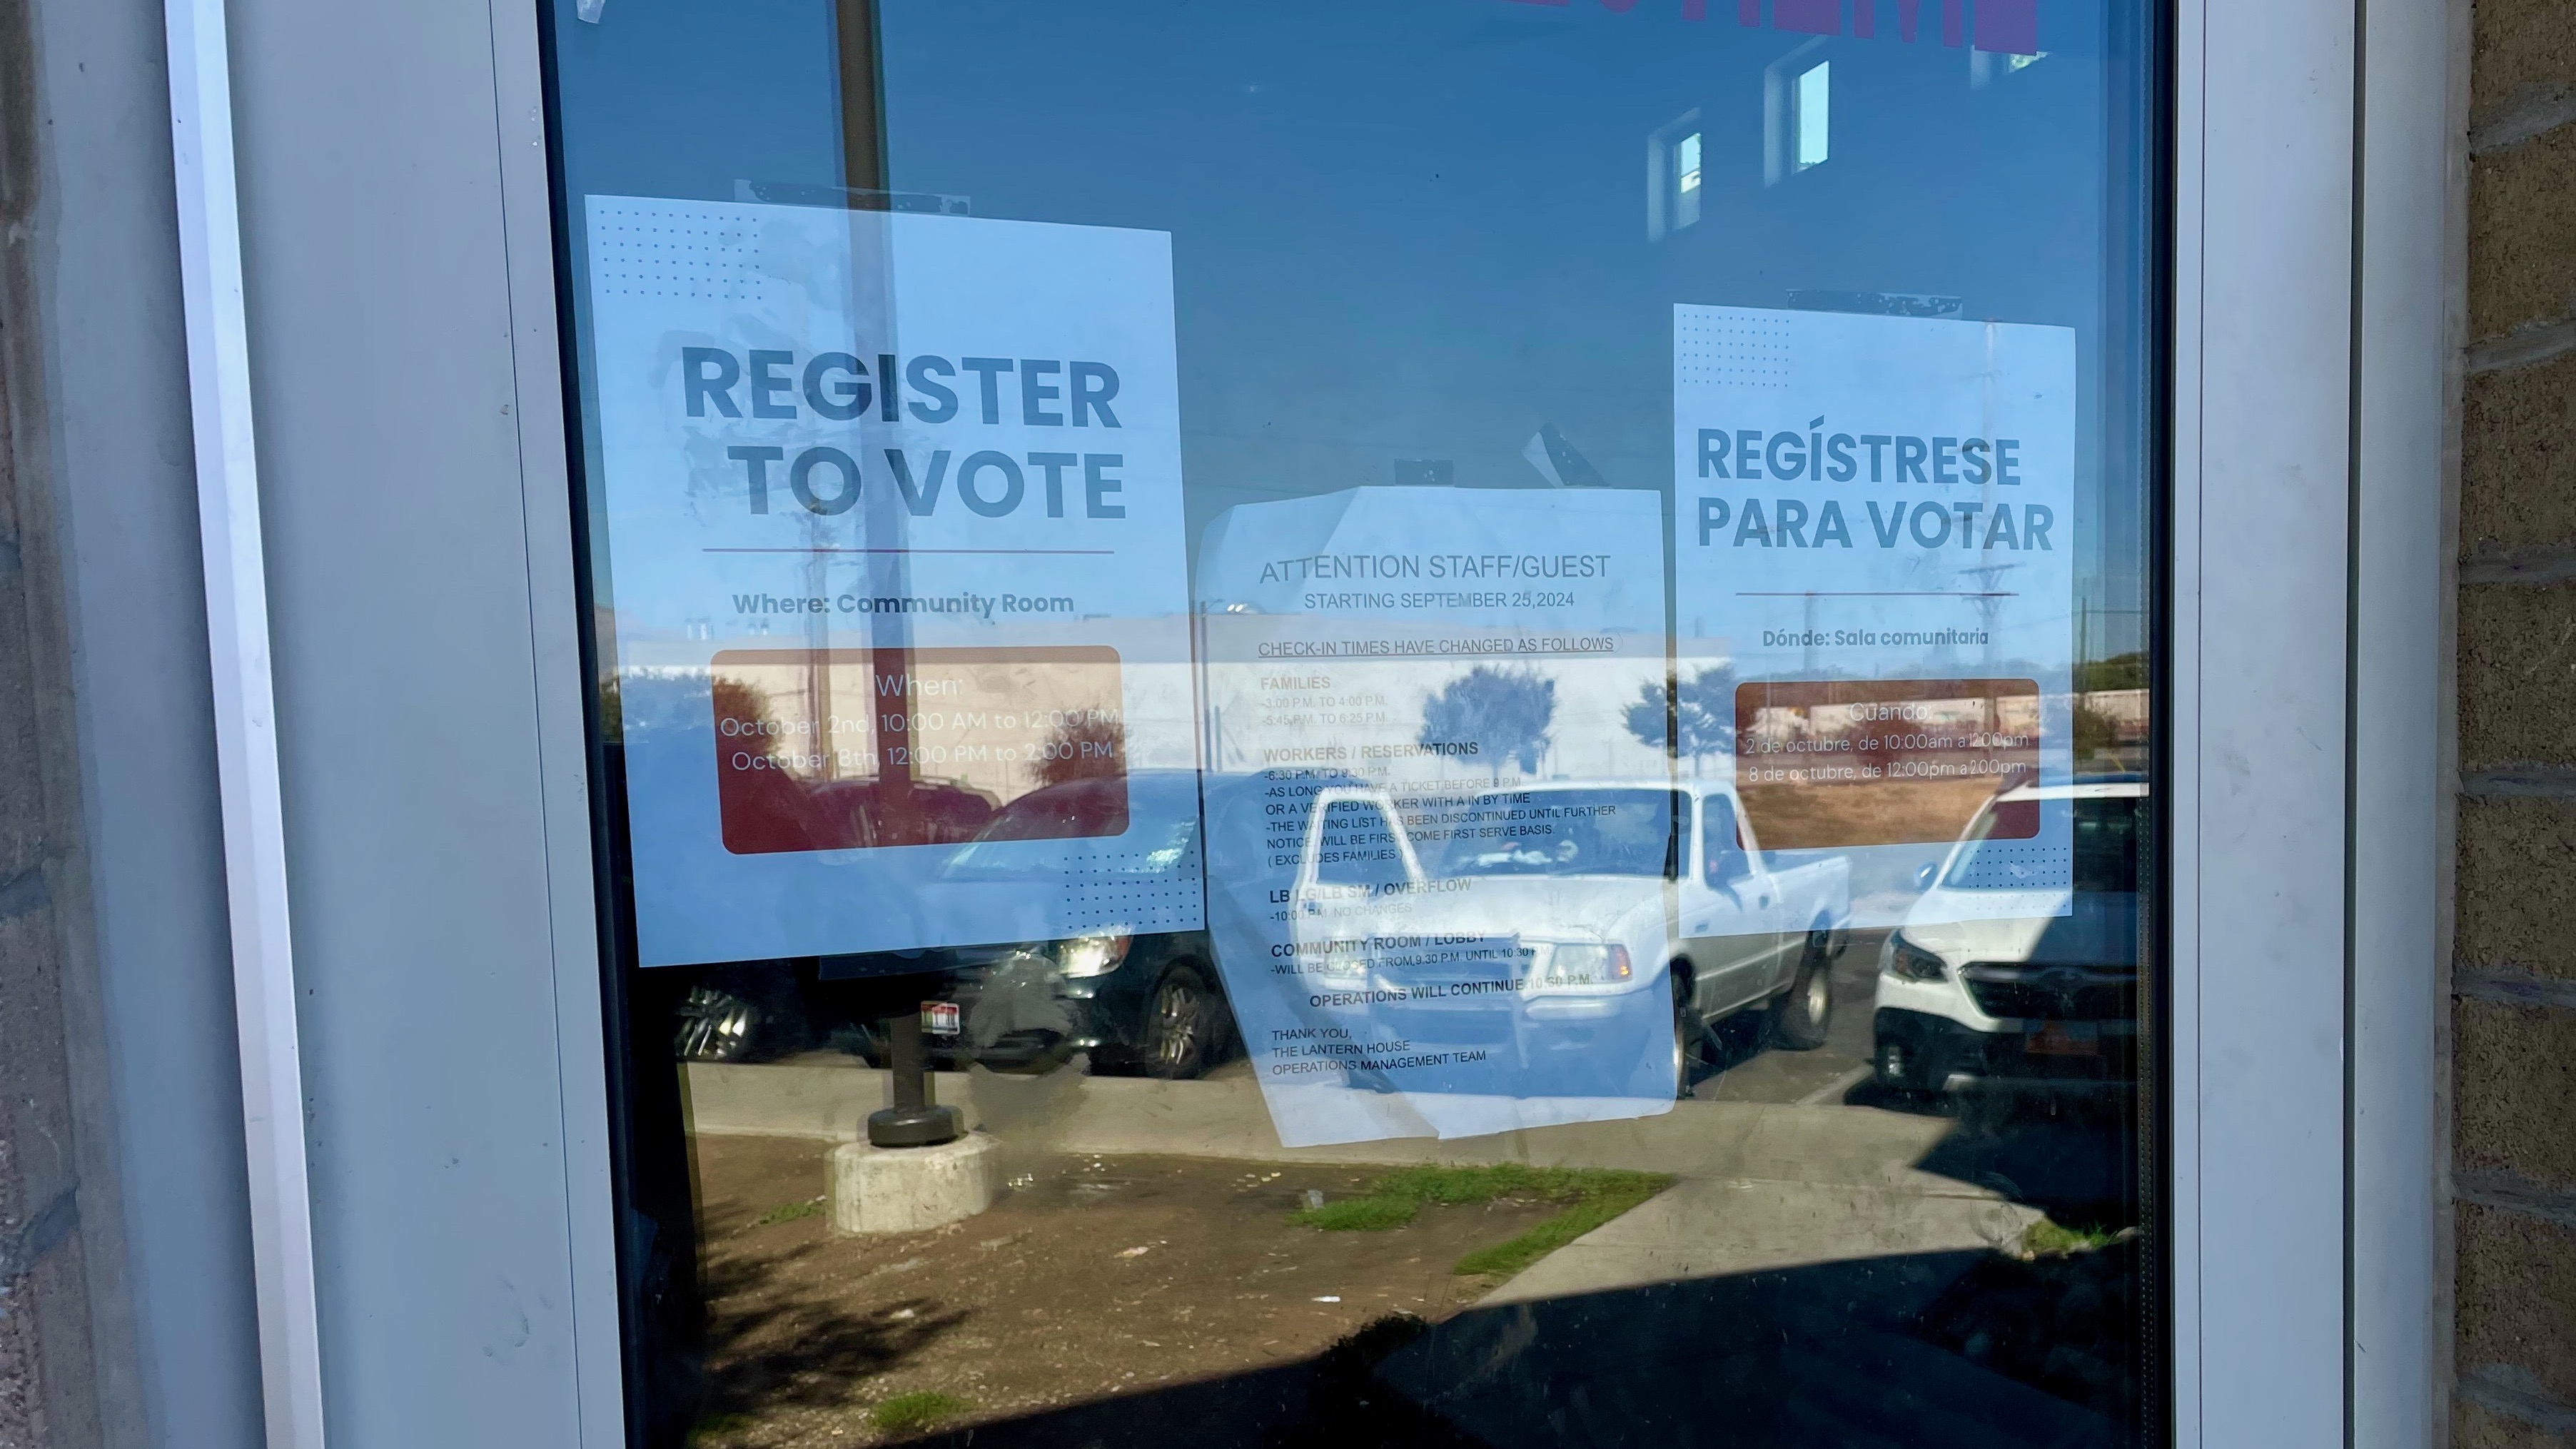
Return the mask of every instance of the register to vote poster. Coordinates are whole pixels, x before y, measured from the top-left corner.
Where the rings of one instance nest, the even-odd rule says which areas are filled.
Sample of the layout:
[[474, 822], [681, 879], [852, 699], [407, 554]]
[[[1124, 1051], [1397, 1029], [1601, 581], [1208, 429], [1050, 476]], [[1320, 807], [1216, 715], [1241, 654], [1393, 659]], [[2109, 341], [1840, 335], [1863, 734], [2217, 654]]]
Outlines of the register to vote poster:
[[603, 503], [641, 959], [647, 966], [1196, 927], [1200, 922], [1194, 792], [1161, 787], [1195, 768], [1168, 235], [1156, 232], [786, 206], [592, 197], [585, 208]]
[[[1708, 701], [1730, 738], [1721, 752], [1764, 848], [1850, 860], [1856, 928], [1897, 925], [1930, 909], [1949, 919], [2055, 916], [2069, 911], [2071, 807], [2064, 798], [2032, 797], [1980, 819], [1980, 807], [2013, 790], [2070, 780], [2075, 342], [2072, 330], [2053, 326], [1681, 305], [1675, 308], [1674, 377], [1678, 664], [1686, 682], [1708, 671], [1727, 697]], [[1915, 899], [1972, 826], [1985, 842], [1939, 876], [1942, 889]]]

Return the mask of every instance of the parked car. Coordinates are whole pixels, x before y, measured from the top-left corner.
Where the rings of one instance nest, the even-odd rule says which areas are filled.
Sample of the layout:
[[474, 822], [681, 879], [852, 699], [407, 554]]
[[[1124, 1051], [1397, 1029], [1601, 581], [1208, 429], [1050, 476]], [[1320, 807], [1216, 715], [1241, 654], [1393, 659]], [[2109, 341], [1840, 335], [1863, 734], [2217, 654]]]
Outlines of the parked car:
[[[1383, 889], [1390, 870], [1416, 889], [1399, 933], [1490, 941], [1497, 956], [1508, 949], [1529, 971], [1523, 1014], [1573, 1028], [1588, 1015], [1627, 1015], [1636, 994], [1666, 982], [1676, 1088], [1687, 1089], [1690, 1065], [1716, 1024], [1745, 1011], [1762, 1010], [1771, 1039], [1796, 1050], [1823, 1046], [1832, 1016], [1831, 964], [1849, 942], [1849, 862], [1833, 857], [1777, 869], [1766, 860], [1730, 786], [1722, 783], [1547, 782], [1481, 792], [1442, 822], [1449, 833], [1421, 861], [1394, 803], [1381, 791], [1348, 788], [1324, 803], [1325, 842], [1385, 839], [1395, 847], [1334, 860], [1311, 842], [1296, 890], [1300, 931], [1351, 935], [1349, 919], [1327, 925], [1333, 895]], [[1504, 881], [1507, 887], [1443, 894], [1420, 889], [1427, 880]]]
[[[2003, 1081], [2072, 1087], [2133, 1081], [2137, 1013], [2138, 821], [2149, 792], [2141, 777], [2123, 774], [2062, 785], [2016, 787], [1986, 802], [1940, 866], [1927, 870], [1926, 890], [1882, 947], [1873, 1019], [1876, 1078], [1890, 1089], [1928, 1093]], [[1980, 894], [2033, 890], [2030, 841], [2049, 810], [2065, 810], [2070, 817], [2071, 875], [2039, 891], [2038, 904], [2064, 908], [2005, 919], [1981, 919]]]
[[[934, 1063], [976, 1062], [999, 1070], [1037, 1069], [1087, 1053], [1094, 1065], [1170, 1078], [1194, 1078], [1238, 1049], [1235, 1028], [1205, 924], [1185, 932], [1139, 933], [1109, 930], [1068, 938], [956, 947], [924, 953], [917, 968], [942, 973], [931, 999], [958, 1007], [959, 1032], [929, 1041]], [[1137, 892], [1199, 890], [1202, 846], [1198, 775], [1190, 771], [1138, 771], [1119, 778], [1078, 779], [1042, 788], [1014, 800], [952, 857], [946, 872], [964, 877], [989, 868], [977, 848], [1026, 839], [1088, 838], [1085, 821], [1125, 816], [1171, 822], [1165, 836], [1103, 852], [1090, 868]]]
[[[883, 1062], [881, 1017], [932, 1002], [956, 1006], [959, 1031], [926, 1042], [934, 1065], [1035, 1071], [1085, 1053], [1096, 1066], [1176, 1078], [1195, 1077], [1238, 1050], [1235, 1028], [1205, 928], [1144, 934], [1109, 930], [1081, 936], [694, 968], [673, 1009], [675, 1054], [683, 1060], [729, 1062], [769, 1059], [805, 1050], [836, 1049]], [[1032, 791], [998, 810], [948, 861], [948, 874], [966, 876], [996, 868], [973, 847], [1032, 839], [1088, 839], [1090, 825], [1130, 816], [1172, 822], [1167, 837], [1106, 852], [1096, 868], [1123, 876], [1122, 885], [1145, 890], [1198, 890], [1200, 845], [1197, 775], [1186, 771], [1152, 771], [1114, 779], [1080, 779]]]
[[864, 1030], [822, 978], [816, 958], [806, 957], [694, 967], [653, 968], [629, 989], [639, 992], [648, 985], [657, 999], [669, 1001], [675, 1055], [679, 1060], [727, 1063], [766, 1060], [814, 1049], [860, 1050], [865, 1041]]

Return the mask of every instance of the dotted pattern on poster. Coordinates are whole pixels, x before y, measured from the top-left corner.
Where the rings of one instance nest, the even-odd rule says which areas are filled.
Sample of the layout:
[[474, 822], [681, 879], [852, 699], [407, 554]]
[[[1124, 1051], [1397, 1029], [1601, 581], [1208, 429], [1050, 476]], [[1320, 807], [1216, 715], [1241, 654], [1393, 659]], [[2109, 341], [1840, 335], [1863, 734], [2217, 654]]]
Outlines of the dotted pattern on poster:
[[594, 214], [590, 253], [594, 290], [604, 295], [741, 301], [753, 298], [765, 277], [764, 259], [756, 232], [743, 225], [696, 218], [654, 207], [600, 207]]
[[1786, 390], [1790, 385], [1790, 328], [1786, 322], [1683, 313], [1676, 320], [1676, 370], [1679, 381]]
[[2013, 890], [2063, 888], [2071, 875], [2072, 849], [2064, 843], [2051, 844], [2043, 837], [2026, 842], [1988, 840], [1978, 845], [1971, 856], [1943, 880], [1945, 886], [1955, 889]]
[[1059, 877], [1064, 899], [1092, 919], [1119, 924], [1131, 932], [1141, 934], [1196, 929], [1202, 918], [1202, 874], [1196, 852], [1174, 865], [1149, 858], [1159, 852], [1136, 851], [1095, 854], [1082, 863], [1068, 866]]

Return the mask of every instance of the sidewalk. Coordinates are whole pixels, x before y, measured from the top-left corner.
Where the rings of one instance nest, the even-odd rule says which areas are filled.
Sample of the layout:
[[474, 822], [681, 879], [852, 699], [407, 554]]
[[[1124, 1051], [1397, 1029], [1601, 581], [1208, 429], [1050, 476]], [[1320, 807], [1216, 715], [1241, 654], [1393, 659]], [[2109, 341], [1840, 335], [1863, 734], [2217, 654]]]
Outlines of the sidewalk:
[[[1689, 1178], [1754, 1179], [1896, 1188], [1924, 1194], [1986, 1198], [1993, 1194], [1914, 1167], [1955, 1125], [1946, 1120], [1843, 1105], [1682, 1101], [1658, 1117], [1533, 1129], [1475, 1139], [1406, 1138], [1302, 1148], [1281, 1147], [1255, 1083], [1247, 1078], [1178, 1082], [1065, 1074], [1034, 1078], [935, 1072], [935, 1097], [963, 1108], [970, 1126], [986, 1129], [1020, 1150], [1385, 1165], [1523, 1162], [1534, 1165], [1648, 1170]], [[866, 1114], [890, 1100], [886, 1073], [874, 1069], [793, 1063], [755, 1066], [692, 1064], [685, 1071], [692, 1126], [699, 1133], [859, 1140]]]
[[[1513, 1302], [1669, 1281], [1889, 1255], [1984, 1249], [2014, 1241], [2038, 1213], [1984, 1189], [1916, 1167], [1956, 1124], [1857, 1106], [1683, 1101], [1661, 1116], [1449, 1140], [1414, 1138], [1302, 1148], [1280, 1146], [1255, 1082], [1247, 1078], [1178, 1082], [1059, 1074], [1041, 1078], [938, 1073], [933, 1087], [939, 1100], [963, 1106], [970, 1124], [993, 1132], [1015, 1156], [1054, 1153], [1376, 1165], [1498, 1163], [1647, 1170], [1682, 1178], [1674, 1188], [1546, 1258], [1498, 1289], [1488, 1302]], [[685, 1078], [693, 1125], [699, 1133], [857, 1140], [866, 1114], [889, 1100], [887, 1073], [854, 1065], [788, 1063], [750, 1066], [691, 1064]]]
[[1846, 1184], [1747, 1179], [1717, 1180], [1691, 1178], [1532, 1265], [1481, 1301], [1488, 1305], [1564, 1297], [1581, 1293], [1856, 1259], [1996, 1248], [2015, 1243], [2040, 1212], [1958, 1184], [1943, 1194]]

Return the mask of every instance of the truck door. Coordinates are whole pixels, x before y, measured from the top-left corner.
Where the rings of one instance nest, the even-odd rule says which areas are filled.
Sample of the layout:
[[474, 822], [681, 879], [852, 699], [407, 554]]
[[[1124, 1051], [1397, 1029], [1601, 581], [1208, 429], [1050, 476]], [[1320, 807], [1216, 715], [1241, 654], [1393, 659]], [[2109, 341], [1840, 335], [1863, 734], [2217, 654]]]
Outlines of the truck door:
[[1384, 792], [1360, 789], [1328, 789], [1317, 794], [1305, 843], [1299, 883], [1300, 899], [1313, 899], [1319, 893], [1360, 894], [1371, 888], [1420, 882], [1424, 875], [1409, 838]]
[[1781, 953], [1777, 891], [1748, 844], [1731, 800], [1722, 794], [1699, 797], [1697, 842], [1691, 875], [1684, 882], [1684, 931], [1690, 956], [1702, 975], [1701, 1002], [1705, 1009], [1729, 1010], [1772, 990]]

